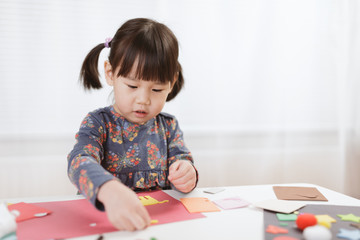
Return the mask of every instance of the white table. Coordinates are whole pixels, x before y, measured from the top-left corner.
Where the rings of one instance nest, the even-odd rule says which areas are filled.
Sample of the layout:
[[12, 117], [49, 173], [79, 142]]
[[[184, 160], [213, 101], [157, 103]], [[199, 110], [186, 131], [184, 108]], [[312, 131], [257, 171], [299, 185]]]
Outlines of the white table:
[[[116, 232], [103, 234], [104, 240], [119, 239], [144, 240], [149, 240], [153, 237], [159, 240], [177, 240], [200, 239], [237, 239], [260, 240], [264, 240], [263, 210], [250, 205], [249, 207], [230, 210], [223, 210], [220, 212], [204, 213], [205, 218], [152, 226], [142, 231], [130, 232]], [[164, 191], [176, 199], [184, 197], [206, 197], [213, 200], [237, 196], [251, 203], [269, 199], [277, 199], [272, 188], [274, 185], [250, 185], [248, 186], [243, 186], [225, 187], [225, 190], [216, 194], [210, 194], [202, 192], [208, 188], [198, 188], [188, 194], [184, 194], [171, 190]], [[329, 200], [328, 202], [312, 201], [300, 201], [307, 204], [329, 204], [351, 206], [360, 206], [360, 200], [345, 195], [313, 184], [298, 184], [275, 184], [278, 186], [294, 186], [315, 187]], [[48, 198], [34, 199], [12, 199], [8, 202], [24, 201], [31, 202], [68, 200], [80, 198], [77, 196], [70, 196], [66, 197]], [[97, 239], [99, 235], [93, 235], [72, 239], [85, 240], [93, 240]]]

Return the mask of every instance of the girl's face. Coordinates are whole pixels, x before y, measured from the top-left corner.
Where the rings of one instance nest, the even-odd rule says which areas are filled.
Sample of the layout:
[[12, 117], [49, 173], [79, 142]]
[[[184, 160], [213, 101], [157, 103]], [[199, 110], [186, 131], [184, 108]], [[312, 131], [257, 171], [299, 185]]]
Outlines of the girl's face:
[[157, 82], [140, 80], [135, 78], [135, 68], [134, 66], [128, 77], [117, 76], [116, 72], [113, 73], [110, 63], [107, 60], [104, 65], [105, 69], [105, 77], [109, 85], [113, 87], [115, 100], [114, 109], [121, 115], [129, 121], [138, 124], [142, 124], [153, 118], [161, 112], [166, 101], [168, 95], [171, 91], [171, 83], [169, 82], [164, 84]]

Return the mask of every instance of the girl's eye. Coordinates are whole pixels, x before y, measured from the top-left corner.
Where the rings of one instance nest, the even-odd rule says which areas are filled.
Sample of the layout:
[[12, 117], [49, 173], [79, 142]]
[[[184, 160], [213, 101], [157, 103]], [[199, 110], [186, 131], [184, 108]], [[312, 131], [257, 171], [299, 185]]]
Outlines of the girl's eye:
[[136, 89], [137, 87], [138, 86], [128, 85], [127, 86], [132, 89]]
[[163, 90], [161, 89], [152, 89], [152, 91], [157, 92], [161, 92]]

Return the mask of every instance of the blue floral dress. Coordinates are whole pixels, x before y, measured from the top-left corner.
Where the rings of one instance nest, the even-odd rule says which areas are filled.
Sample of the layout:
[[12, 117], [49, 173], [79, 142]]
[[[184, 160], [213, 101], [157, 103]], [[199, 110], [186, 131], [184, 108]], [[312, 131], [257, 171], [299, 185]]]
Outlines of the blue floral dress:
[[116, 178], [135, 191], [154, 189], [168, 189], [172, 187], [167, 179], [169, 166], [177, 160], [189, 160], [193, 165], [193, 159], [191, 154], [184, 144], [182, 132], [175, 117], [169, 114], [161, 113], [152, 119], [141, 125], [132, 123], [127, 120], [114, 110], [113, 106], [109, 106], [94, 111], [88, 114], [81, 124], [80, 130], [76, 135], [77, 142], [68, 156], [68, 175], [71, 181], [86, 198], [99, 209], [103, 209], [102, 205], [96, 198], [99, 187], [106, 182]]

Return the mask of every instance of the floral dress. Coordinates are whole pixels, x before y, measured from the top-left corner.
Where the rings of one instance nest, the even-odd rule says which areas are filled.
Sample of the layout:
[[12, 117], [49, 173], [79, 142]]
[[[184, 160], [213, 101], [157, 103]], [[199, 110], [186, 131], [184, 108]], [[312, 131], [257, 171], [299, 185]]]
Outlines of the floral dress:
[[103, 209], [102, 204], [97, 200], [96, 196], [100, 186], [106, 182], [113, 179], [118, 179], [124, 184], [136, 191], [155, 189], [167, 189], [172, 188], [167, 178], [169, 166], [177, 160], [189, 160], [193, 165], [193, 159], [191, 154], [184, 144], [182, 132], [175, 117], [165, 113], [161, 113], [152, 119], [141, 125], [132, 123], [127, 120], [114, 110], [113, 106], [109, 106], [94, 111], [88, 114], [81, 124], [80, 130], [76, 135], [77, 142], [68, 156], [68, 175], [71, 181], [86, 198], [99, 209]]

